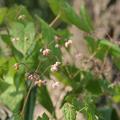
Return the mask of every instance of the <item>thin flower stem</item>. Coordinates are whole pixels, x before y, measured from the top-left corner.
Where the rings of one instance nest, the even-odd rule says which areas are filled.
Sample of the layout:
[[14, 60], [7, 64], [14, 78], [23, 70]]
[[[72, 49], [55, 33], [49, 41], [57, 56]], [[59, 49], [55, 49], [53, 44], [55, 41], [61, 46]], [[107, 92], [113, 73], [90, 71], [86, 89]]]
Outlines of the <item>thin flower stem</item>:
[[53, 27], [60, 17], [60, 14], [58, 14], [55, 18], [49, 25], [49, 27]]

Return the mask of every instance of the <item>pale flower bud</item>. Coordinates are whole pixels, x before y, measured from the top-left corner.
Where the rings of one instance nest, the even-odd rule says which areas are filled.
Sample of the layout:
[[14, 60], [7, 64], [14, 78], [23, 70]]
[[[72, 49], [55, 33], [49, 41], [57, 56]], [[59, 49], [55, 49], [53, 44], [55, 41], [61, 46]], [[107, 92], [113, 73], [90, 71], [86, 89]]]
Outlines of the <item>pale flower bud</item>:
[[73, 40], [67, 40], [69, 41], [65, 42], [65, 46], [67, 49], [70, 45], [71, 47], [72, 41]]
[[25, 15], [20, 15], [19, 17], [18, 15], [18, 20], [22, 20], [25, 19]]
[[14, 64], [15, 71], [16, 70], [20, 69], [19, 68], [19, 64], [18, 63]]
[[60, 62], [56, 62], [55, 65], [58, 66], [62, 63]]

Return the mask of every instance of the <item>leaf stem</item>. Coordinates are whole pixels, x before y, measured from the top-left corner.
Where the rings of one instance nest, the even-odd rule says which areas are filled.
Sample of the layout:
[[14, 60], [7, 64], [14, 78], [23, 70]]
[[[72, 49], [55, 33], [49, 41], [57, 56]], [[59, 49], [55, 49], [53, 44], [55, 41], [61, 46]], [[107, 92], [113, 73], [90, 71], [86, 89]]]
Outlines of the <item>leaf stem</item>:
[[55, 26], [55, 25], [60, 17], [60, 14], [58, 14], [55, 18], [49, 25], [49, 27], [51, 27]]

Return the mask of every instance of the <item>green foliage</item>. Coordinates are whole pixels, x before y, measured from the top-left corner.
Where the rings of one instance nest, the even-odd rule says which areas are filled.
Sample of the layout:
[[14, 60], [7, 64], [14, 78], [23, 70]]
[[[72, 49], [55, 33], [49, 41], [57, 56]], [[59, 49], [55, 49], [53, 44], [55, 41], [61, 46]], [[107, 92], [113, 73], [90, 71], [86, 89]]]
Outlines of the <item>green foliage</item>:
[[0, 8], [0, 25], [3, 23], [4, 19], [5, 16], [7, 12], [7, 8], [3, 7], [4, 8]]
[[44, 112], [41, 119], [41, 117], [36, 118], [38, 119], [36, 120], [49, 120], [49, 118]]
[[46, 87], [43, 86], [43, 87], [38, 88], [38, 100], [40, 103], [41, 104], [52, 114], [55, 116], [55, 113], [52, 101], [51, 100], [50, 96]]
[[31, 47], [34, 40], [35, 34], [35, 30], [33, 22], [32, 24], [31, 22], [26, 24], [26, 25], [25, 27], [22, 23], [16, 22], [15, 22], [11, 24], [10, 31], [11, 39], [14, 46], [14, 47], [24, 55], [27, 53], [28, 49], [30, 49], [30, 47]]
[[70, 24], [72, 24], [76, 26], [82, 30], [86, 32], [90, 32], [94, 29], [93, 28], [90, 17], [89, 17], [88, 13], [83, 5], [80, 10], [80, 16], [77, 15], [73, 9], [66, 1], [67, 0], [60, 0], [62, 1], [54, 0], [48, 0], [48, 2], [50, 5], [50, 6], [54, 13], [60, 15], [60, 18], [66, 22]]
[[[54, 88], [53, 90], [57, 92], [57, 85], [58, 81], [64, 86], [63, 91], [66, 91], [67, 87], [70, 88], [65, 94], [64, 98], [60, 101], [61, 105], [60, 110], [63, 110], [64, 120], [76, 120], [76, 114], [82, 113], [87, 120], [119, 120], [116, 110], [112, 106], [113, 104], [116, 105], [120, 102], [120, 86], [118, 83], [117, 85], [112, 83], [113, 80], [109, 80], [109, 77], [106, 77], [104, 70], [105, 65], [107, 59], [111, 57], [111, 64], [115, 65], [115, 67], [120, 71], [120, 48], [108, 40], [96, 38], [92, 33], [94, 30], [92, 21], [86, 8], [84, 5], [81, 5], [80, 10], [79, 16], [68, 2], [67, 0], [47, 0], [50, 8], [55, 15], [55, 17], [52, 22], [45, 21], [44, 16], [43, 18], [37, 14], [31, 15], [30, 10], [30, 5], [28, 8], [22, 5], [13, 5], [10, 7], [6, 7], [0, 8], [0, 24], [1, 28], [0, 35], [0, 97], [0, 103], [8, 107], [13, 113], [12, 119], [17, 120], [33, 120], [34, 109], [37, 102], [45, 108], [49, 114], [44, 113], [43, 115], [38, 117], [37, 120], [42, 120], [57, 119], [56, 109], [57, 107], [55, 103], [53, 103], [51, 94], [48, 88], [46, 81], [49, 82], [51, 76], [56, 79], [52, 81], [54, 85], [48, 86]], [[83, 66], [76, 66], [73, 57], [76, 57], [71, 55], [71, 46], [72, 44], [71, 39], [72, 33], [70, 33], [66, 26], [62, 26], [62, 24], [57, 24], [63, 21], [69, 25], [74, 25], [85, 33], [85, 39], [91, 56], [84, 55], [79, 57], [81, 57], [80, 64], [84, 63]], [[64, 51], [69, 54], [71, 58], [74, 63], [72, 64], [69, 63], [65, 64], [63, 60], [67, 58], [63, 54]], [[70, 41], [70, 43], [66, 48], [66, 44]], [[99, 66], [99, 62], [102, 63]], [[5, 51], [8, 50], [8, 53]], [[48, 50], [46, 53], [46, 49]], [[90, 67], [88, 67], [90, 63]]]
[[64, 116], [65, 120], [76, 120], [76, 112], [74, 108], [75, 107], [68, 103], [65, 103], [62, 109], [63, 109]]

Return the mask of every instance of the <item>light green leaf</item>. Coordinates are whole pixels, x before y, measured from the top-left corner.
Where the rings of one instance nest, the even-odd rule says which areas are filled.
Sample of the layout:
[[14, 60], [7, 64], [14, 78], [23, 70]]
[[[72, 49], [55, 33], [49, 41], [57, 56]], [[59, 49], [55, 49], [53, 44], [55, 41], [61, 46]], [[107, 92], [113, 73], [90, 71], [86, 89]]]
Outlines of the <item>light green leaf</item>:
[[25, 24], [29, 22], [33, 22], [33, 20], [31, 16], [27, 10], [25, 6], [21, 5], [13, 5], [13, 6], [9, 8], [7, 13], [5, 17], [5, 20], [6, 24], [10, 25], [11, 23], [16, 22], [21, 22]]
[[110, 53], [114, 56], [118, 56], [116, 57], [120, 56], [120, 48], [116, 45], [107, 40], [103, 40], [105, 39], [99, 41], [101, 42], [99, 43], [100, 45], [105, 47], [109, 49], [110, 49]]
[[16, 49], [25, 55], [28, 51], [32, 44], [35, 36], [35, 28], [33, 23], [31, 22], [27, 23], [27, 24], [26, 26], [19, 22], [15, 22], [11, 24], [10, 31], [11, 39], [13, 44]]
[[23, 97], [22, 93], [17, 93], [15, 92], [16, 90], [15, 86], [11, 85], [3, 94], [1, 94], [0, 98], [0, 102], [6, 105], [7, 106], [12, 110], [14, 110], [18, 104], [22, 99]]
[[63, 111], [65, 120], [76, 120], [76, 111], [73, 106], [74, 105], [68, 104], [70, 103], [65, 103], [62, 109]]
[[4, 8], [0, 8], [0, 24], [2, 24], [4, 20], [4, 18], [7, 12], [7, 8], [3, 7]]
[[86, 33], [88, 31], [89, 32], [93, 31], [93, 26], [92, 21], [88, 12], [84, 5], [83, 4], [80, 8], [80, 14], [81, 24], [82, 24], [84, 29], [86, 29]]
[[92, 53], [95, 52], [98, 46], [98, 42], [91, 36], [86, 36], [85, 39], [87, 43], [88, 47], [91, 53], [92, 51]]

